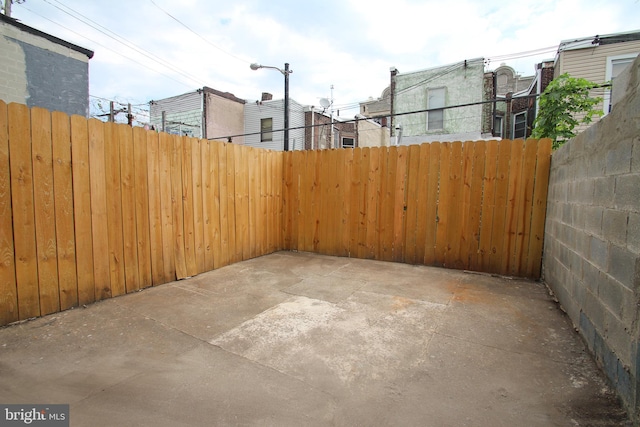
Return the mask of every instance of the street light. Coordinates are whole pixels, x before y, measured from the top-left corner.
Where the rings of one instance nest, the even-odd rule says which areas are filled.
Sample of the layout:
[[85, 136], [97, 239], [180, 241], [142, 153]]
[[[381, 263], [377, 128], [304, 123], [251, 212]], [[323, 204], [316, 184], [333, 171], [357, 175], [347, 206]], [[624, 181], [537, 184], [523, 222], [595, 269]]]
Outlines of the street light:
[[289, 145], [289, 76], [293, 71], [289, 69], [289, 63], [284, 63], [284, 70], [277, 67], [261, 65], [256, 63], [252, 63], [249, 67], [253, 70], [257, 70], [261, 68], [274, 69], [278, 71], [284, 75], [284, 151], [288, 151]]

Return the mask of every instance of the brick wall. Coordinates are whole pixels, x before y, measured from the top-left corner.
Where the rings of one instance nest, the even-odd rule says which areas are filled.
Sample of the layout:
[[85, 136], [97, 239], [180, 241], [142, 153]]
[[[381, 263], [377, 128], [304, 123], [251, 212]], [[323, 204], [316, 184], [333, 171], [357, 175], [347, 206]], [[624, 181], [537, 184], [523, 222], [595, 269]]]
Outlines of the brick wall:
[[551, 166], [543, 262], [543, 276], [592, 352], [636, 420], [639, 414], [640, 342], [638, 328], [640, 273], [640, 95], [638, 91], [640, 79], [640, 58], [627, 70], [630, 74], [626, 93], [610, 114], [553, 153]]

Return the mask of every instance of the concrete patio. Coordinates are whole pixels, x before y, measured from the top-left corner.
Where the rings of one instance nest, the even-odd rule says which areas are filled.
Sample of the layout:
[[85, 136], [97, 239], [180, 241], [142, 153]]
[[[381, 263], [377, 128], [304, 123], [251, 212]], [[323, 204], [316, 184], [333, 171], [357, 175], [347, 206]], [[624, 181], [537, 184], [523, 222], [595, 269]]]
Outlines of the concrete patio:
[[215, 425], [266, 426], [578, 426], [626, 426], [626, 415], [570, 323], [541, 283], [435, 268], [289, 252], [278, 252], [180, 281], [0, 329], [0, 403], [69, 403], [71, 426], [211, 426]]

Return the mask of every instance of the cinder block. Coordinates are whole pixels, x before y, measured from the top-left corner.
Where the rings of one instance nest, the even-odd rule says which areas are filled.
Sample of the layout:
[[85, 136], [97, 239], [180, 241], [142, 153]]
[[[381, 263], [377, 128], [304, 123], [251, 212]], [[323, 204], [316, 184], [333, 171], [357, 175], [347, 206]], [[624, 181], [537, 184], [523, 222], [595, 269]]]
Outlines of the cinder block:
[[632, 376], [628, 369], [623, 365], [622, 361], [618, 359], [616, 376], [617, 380], [615, 383], [616, 391], [625, 402], [629, 403], [633, 401], [633, 386], [632, 388], [633, 381]]
[[591, 322], [594, 326], [596, 330], [600, 331], [604, 331], [604, 315], [605, 309], [602, 303], [598, 298], [598, 297], [588, 290], [586, 290], [585, 295], [585, 303], [583, 308], [583, 312], [588, 316]]
[[602, 177], [594, 179], [594, 195], [593, 204], [602, 206], [607, 207], [611, 207], [613, 203], [615, 191], [615, 177]]
[[640, 213], [630, 212], [629, 214], [627, 232], [627, 238], [626, 242], [629, 250], [637, 254], [640, 254]]
[[590, 249], [589, 258], [592, 263], [599, 268], [605, 271], [608, 271], [607, 266], [609, 259], [609, 246], [607, 242], [597, 237], [592, 236], [590, 242]]
[[603, 212], [602, 228], [603, 234], [603, 238], [613, 243], [621, 246], [626, 244], [628, 217], [627, 212], [618, 210], [606, 209]]
[[589, 247], [590, 235], [585, 232], [585, 230], [575, 230], [575, 249], [578, 254], [584, 259], [589, 256]]
[[610, 275], [620, 282], [626, 287], [630, 289], [634, 289], [636, 282], [637, 267], [639, 258], [637, 255], [631, 252], [625, 247], [615, 245], [611, 245], [609, 252], [609, 258], [608, 262], [609, 266], [608, 271]]
[[583, 179], [578, 182], [577, 191], [576, 197], [579, 199], [581, 204], [591, 205], [594, 199], [594, 195], [595, 179]]
[[590, 206], [588, 207], [584, 207], [584, 221], [584, 230], [588, 233], [592, 235], [598, 236], [602, 236], [602, 224], [603, 208], [600, 206]]
[[613, 352], [627, 365], [631, 362], [631, 347], [630, 343], [632, 338], [626, 325], [611, 312], [607, 310], [605, 313], [605, 327], [606, 333], [603, 337], [605, 341], [610, 347]]
[[633, 144], [631, 139], [625, 139], [627, 140], [620, 141], [613, 147], [607, 151], [606, 160], [606, 175], [615, 175], [629, 173], [631, 169], [632, 148]]
[[583, 282], [588, 290], [589, 289], [592, 293], [597, 295], [599, 291], [598, 292], [600, 281], [600, 275], [602, 274], [601, 270], [586, 260], [583, 265]]
[[627, 175], [621, 175], [616, 178], [616, 183], [614, 200], [615, 206], [619, 209], [623, 209], [636, 212], [640, 212], [640, 174], [629, 174]]

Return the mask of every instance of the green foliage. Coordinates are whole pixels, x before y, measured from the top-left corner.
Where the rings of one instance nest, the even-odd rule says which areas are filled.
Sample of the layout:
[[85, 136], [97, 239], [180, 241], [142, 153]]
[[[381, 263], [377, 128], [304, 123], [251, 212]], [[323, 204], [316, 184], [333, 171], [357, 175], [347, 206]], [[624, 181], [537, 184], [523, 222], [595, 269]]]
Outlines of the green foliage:
[[568, 140], [575, 136], [574, 128], [580, 124], [587, 124], [591, 122], [594, 116], [601, 116], [603, 112], [594, 108], [603, 98], [590, 96], [590, 90], [600, 85], [582, 78], [574, 78], [565, 73], [552, 81], [541, 95], [539, 102], [539, 112], [534, 122], [534, 127], [531, 138], [551, 138], [553, 142], [553, 149], [557, 149]]

